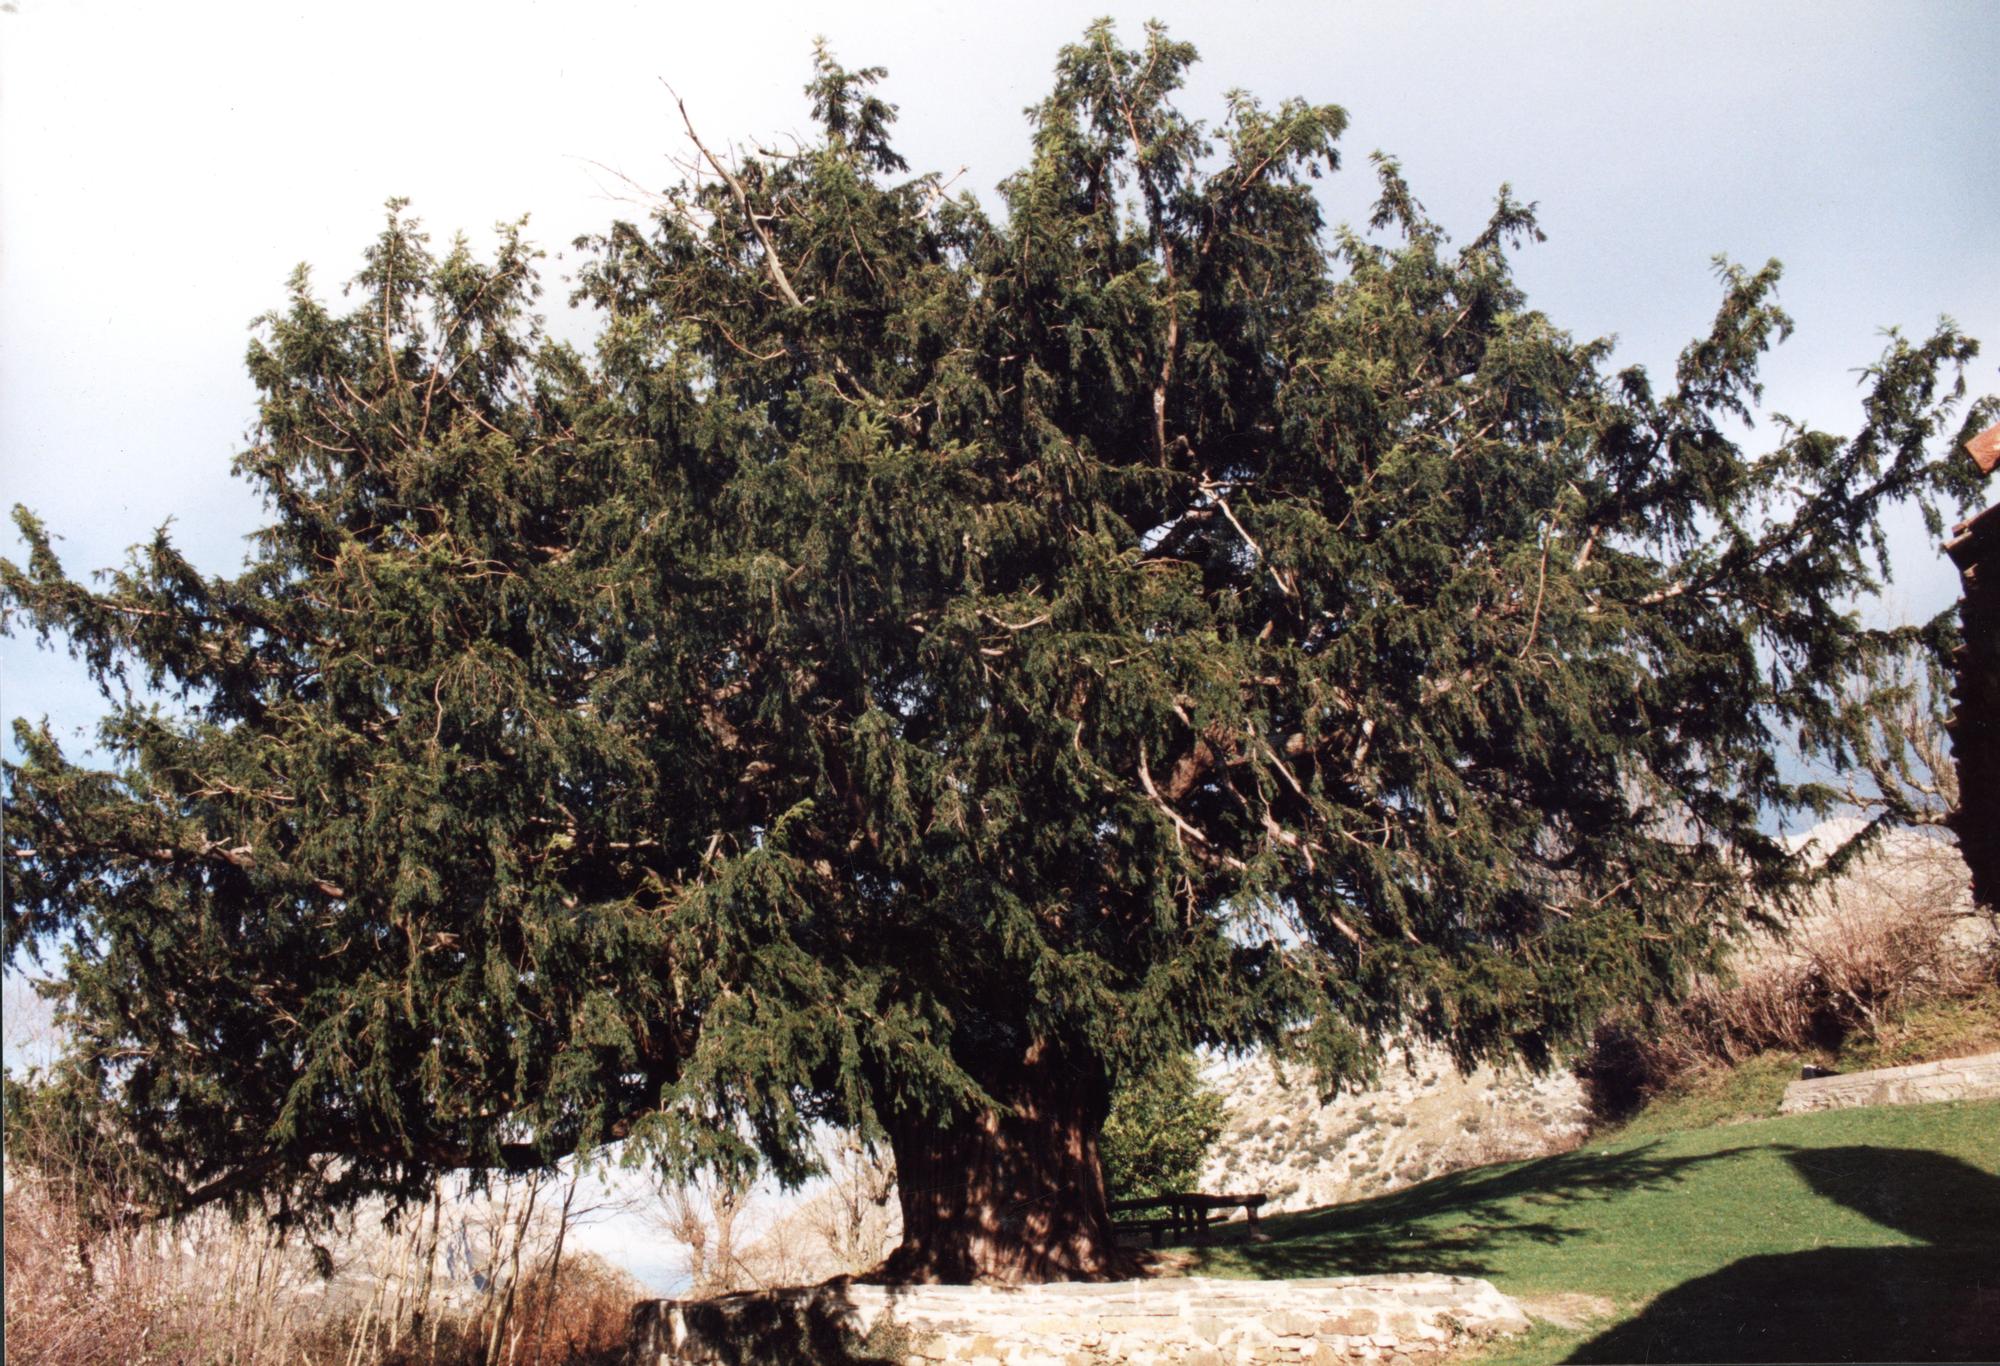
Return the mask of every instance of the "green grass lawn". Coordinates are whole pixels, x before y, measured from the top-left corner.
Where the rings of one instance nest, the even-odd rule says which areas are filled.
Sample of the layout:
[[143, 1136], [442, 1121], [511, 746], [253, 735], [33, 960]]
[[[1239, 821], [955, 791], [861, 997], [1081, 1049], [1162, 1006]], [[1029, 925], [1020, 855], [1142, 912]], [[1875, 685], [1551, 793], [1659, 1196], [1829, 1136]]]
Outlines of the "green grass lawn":
[[2000, 1102], [1854, 1109], [1664, 1133], [1646, 1125], [1553, 1158], [1461, 1172], [1368, 1201], [1265, 1220], [1268, 1243], [1210, 1248], [1192, 1269], [1201, 1274], [1294, 1278], [1427, 1270], [1485, 1277], [1545, 1319], [1531, 1336], [1492, 1348], [1488, 1362], [1989, 1360], [2000, 1358]]

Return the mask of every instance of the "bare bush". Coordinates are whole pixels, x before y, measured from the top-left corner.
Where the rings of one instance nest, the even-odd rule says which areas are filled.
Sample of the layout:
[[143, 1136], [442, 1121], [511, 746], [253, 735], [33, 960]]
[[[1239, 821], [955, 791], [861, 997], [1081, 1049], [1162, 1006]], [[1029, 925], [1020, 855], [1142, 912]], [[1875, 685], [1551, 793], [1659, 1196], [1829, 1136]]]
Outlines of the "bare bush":
[[462, 1184], [439, 1192], [431, 1204], [391, 1230], [385, 1226], [372, 1242], [353, 1240], [354, 1259], [339, 1279], [352, 1281], [363, 1294], [339, 1317], [348, 1366], [377, 1362], [408, 1366], [539, 1366], [613, 1359], [622, 1351], [626, 1320], [641, 1290], [629, 1277], [569, 1245], [569, 1231], [591, 1209], [578, 1201], [583, 1174], [574, 1168], [563, 1174], [532, 1173], [473, 1191]]
[[325, 1291], [311, 1249], [259, 1225], [235, 1222], [219, 1211], [206, 1211], [176, 1223], [102, 1229], [69, 1198], [60, 1183], [10, 1170], [5, 1201], [5, 1333], [12, 1360], [63, 1364], [202, 1361], [257, 1363], [296, 1360], [299, 1347], [322, 1339]]
[[1620, 1118], [1701, 1066], [1734, 1063], [1766, 1050], [1835, 1050], [1852, 1037], [1876, 1037], [1886, 1024], [1926, 1001], [1964, 996], [1995, 979], [1996, 953], [1992, 921], [1971, 907], [1965, 866], [1950, 843], [1913, 834], [1893, 838], [1819, 893], [1805, 912], [1782, 930], [1757, 933], [1738, 951], [1730, 976], [1698, 980], [1678, 1004], [1627, 1011], [1604, 1022], [1578, 1069], [1599, 1118]]
[[893, 1162], [886, 1150], [871, 1147], [849, 1132], [828, 1132], [819, 1143], [821, 1175], [796, 1192], [779, 1192], [745, 1179], [730, 1180], [710, 1174], [682, 1182], [662, 1180], [648, 1221], [683, 1249], [688, 1296], [702, 1298], [748, 1290], [815, 1283], [834, 1276], [867, 1274], [885, 1259], [901, 1232]]
[[822, 1263], [796, 1207], [744, 1179], [708, 1173], [682, 1182], [662, 1181], [651, 1223], [683, 1247], [689, 1296], [701, 1299], [740, 1291], [803, 1283], [823, 1277]]
[[857, 1135], [842, 1132], [821, 1146], [826, 1173], [824, 1186], [801, 1207], [799, 1218], [827, 1259], [831, 1274], [860, 1275], [872, 1270], [888, 1255], [901, 1233], [894, 1161], [886, 1149], [865, 1145]]
[[751, 1229], [759, 1218], [750, 1183], [721, 1175], [707, 1175], [677, 1183], [663, 1181], [659, 1187], [660, 1205], [650, 1222], [683, 1247], [690, 1295], [701, 1298], [753, 1287], [759, 1282], [742, 1255], [756, 1241]]
[[256, 1217], [237, 1219], [211, 1208], [172, 1222], [102, 1221], [76, 1199], [68, 1174], [37, 1171], [9, 1152], [5, 1209], [5, 1336], [10, 1360], [61, 1366], [196, 1362], [248, 1366], [284, 1363], [394, 1364], [398, 1366], [552, 1366], [616, 1359], [638, 1286], [594, 1257], [563, 1250], [565, 1189], [538, 1218], [521, 1182], [495, 1202], [458, 1193], [388, 1226], [371, 1211], [314, 1242]]

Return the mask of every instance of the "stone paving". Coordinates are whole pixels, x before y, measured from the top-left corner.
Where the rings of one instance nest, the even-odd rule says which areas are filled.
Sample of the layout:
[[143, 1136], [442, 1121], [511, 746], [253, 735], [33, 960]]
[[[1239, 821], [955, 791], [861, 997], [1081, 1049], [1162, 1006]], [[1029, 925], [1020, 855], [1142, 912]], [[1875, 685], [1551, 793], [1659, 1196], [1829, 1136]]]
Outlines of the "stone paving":
[[1526, 1331], [1530, 1323], [1517, 1304], [1483, 1279], [1408, 1274], [1370, 1277], [1260, 1281], [1192, 1278], [1110, 1283], [1003, 1287], [837, 1285], [731, 1296], [709, 1301], [653, 1301], [638, 1306], [634, 1319], [632, 1366], [676, 1366], [680, 1363], [887, 1362], [903, 1366], [1087, 1366], [1126, 1362], [1142, 1366], [1236, 1366], [1240, 1363], [1294, 1363], [1313, 1366], [1370, 1361], [1399, 1366], [1482, 1339]]

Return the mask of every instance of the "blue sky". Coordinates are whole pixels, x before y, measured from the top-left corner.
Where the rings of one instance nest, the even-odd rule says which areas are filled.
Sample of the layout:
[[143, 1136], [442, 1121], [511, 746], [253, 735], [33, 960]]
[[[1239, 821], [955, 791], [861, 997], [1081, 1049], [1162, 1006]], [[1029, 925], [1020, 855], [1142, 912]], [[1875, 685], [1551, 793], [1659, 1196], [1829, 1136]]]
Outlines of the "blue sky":
[[[440, 239], [532, 212], [531, 235], [548, 247], [549, 312], [562, 314], [565, 243], [615, 217], [641, 213], [625, 185], [664, 186], [685, 149], [665, 85], [683, 95], [710, 145], [803, 132], [811, 39], [824, 33], [847, 65], [885, 64], [912, 167], [945, 170], [982, 195], [1026, 157], [1025, 108], [1043, 93], [1057, 48], [1108, 9], [1133, 41], [1147, 16], [1202, 50], [1184, 107], [1213, 118], [1227, 89], [1342, 103], [1351, 115], [1343, 173], [1325, 183], [1329, 218], [1362, 221], [1374, 194], [1366, 153], [1396, 154], [1420, 198], [1461, 236], [1475, 231], [1502, 180], [1538, 205], [1550, 240], [1520, 258], [1531, 302], [1577, 334], [1619, 336], [1619, 359], [1664, 371], [1714, 311], [1713, 255], [1787, 264], [1782, 296], [1799, 332], [1767, 365], [1769, 407], [1833, 431], [1851, 431], [1860, 410], [1855, 371], [1878, 355], [1883, 326], [1921, 333], [1946, 313], [1990, 346], [1970, 378], [1975, 393], [2000, 389], [2000, 6], [1983, 3], [1333, 3], [1080, 5], [559, 3], [162, 4], [106, 0], [16, 0], [0, 17], [0, 500], [42, 513], [72, 571], [109, 566], [171, 516], [181, 545], [208, 571], [233, 571], [261, 509], [227, 471], [254, 414], [242, 360], [251, 318], [281, 302], [284, 278], [302, 260], [330, 292], [353, 271], [390, 195], [406, 195]], [[68, 659], [0, 639], [0, 710], [76, 729], [96, 716], [96, 695]], [[1928, 617], [1955, 597], [1955, 578], [1914, 519], [1897, 530], [1897, 584], [1880, 616]], [[560, 331], [587, 337], [588, 320], [555, 317]]]
[[[226, 470], [253, 416], [242, 360], [250, 319], [279, 302], [288, 270], [305, 260], [329, 291], [351, 274], [390, 194], [407, 195], [440, 238], [532, 212], [531, 233], [549, 249], [550, 312], [560, 314], [569, 239], [637, 208], [625, 184], [664, 185], [684, 149], [664, 82], [683, 95], [711, 143], [803, 130], [810, 40], [823, 32], [849, 65], [886, 64], [912, 166], [965, 171], [959, 183], [985, 194], [1026, 155], [1024, 108], [1043, 92], [1055, 51], [1107, 5], [540, 3], [293, 5], [19, 0], [0, 28], [0, 502], [29, 504], [59, 533], [72, 570], [109, 566], [165, 519], [203, 568], [233, 570], [261, 509]], [[1325, 183], [1330, 217], [1360, 221], [1374, 192], [1365, 154], [1393, 152], [1432, 211], [1462, 233], [1473, 231], [1502, 180], [1539, 205], [1549, 240], [1520, 261], [1532, 301], [1575, 333], [1619, 336], [1621, 357], [1664, 369], [1714, 309], [1713, 255], [1787, 263], [1782, 299], [1800, 327], [1767, 367], [1771, 407], [1841, 432], [1859, 411], [1854, 371], [1879, 353], [1881, 326], [1922, 332], [1945, 312], [1992, 345], [1972, 379], [1981, 392], [2000, 386], [2000, 148], [1991, 75], [2000, 52], [2000, 8], [1987, 4], [1253, 4], [1156, 3], [1110, 8], [1130, 38], [1153, 15], [1203, 52], [1185, 104], [1213, 116], [1227, 88], [1340, 102], [1351, 112], [1344, 172]], [[0, 640], [4, 711], [75, 727], [96, 714], [68, 661]], [[1902, 530], [1889, 615], [1929, 615], [1955, 596], [1953, 577], [1914, 521]]]

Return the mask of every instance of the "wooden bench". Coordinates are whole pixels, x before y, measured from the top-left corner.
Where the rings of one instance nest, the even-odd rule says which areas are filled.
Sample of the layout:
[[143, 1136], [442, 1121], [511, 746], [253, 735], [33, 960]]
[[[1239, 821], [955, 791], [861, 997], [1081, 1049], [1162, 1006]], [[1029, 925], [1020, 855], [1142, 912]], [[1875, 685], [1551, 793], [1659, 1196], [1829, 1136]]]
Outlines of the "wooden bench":
[[[1114, 1217], [1114, 1230], [1119, 1233], [1141, 1233], [1150, 1235], [1152, 1246], [1159, 1249], [1169, 1233], [1175, 1243], [1206, 1241], [1216, 1212], [1242, 1208], [1245, 1212], [1252, 1236], [1256, 1236], [1260, 1208], [1267, 1200], [1266, 1194], [1260, 1192], [1246, 1195], [1216, 1195], [1201, 1193], [1180, 1193], [1111, 1202], [1109, 1208]], [[1148, 1211], [1163, 1210], [1163, 1214], [1151, 1218], [1118, 1220], [1116, 1215]]]

